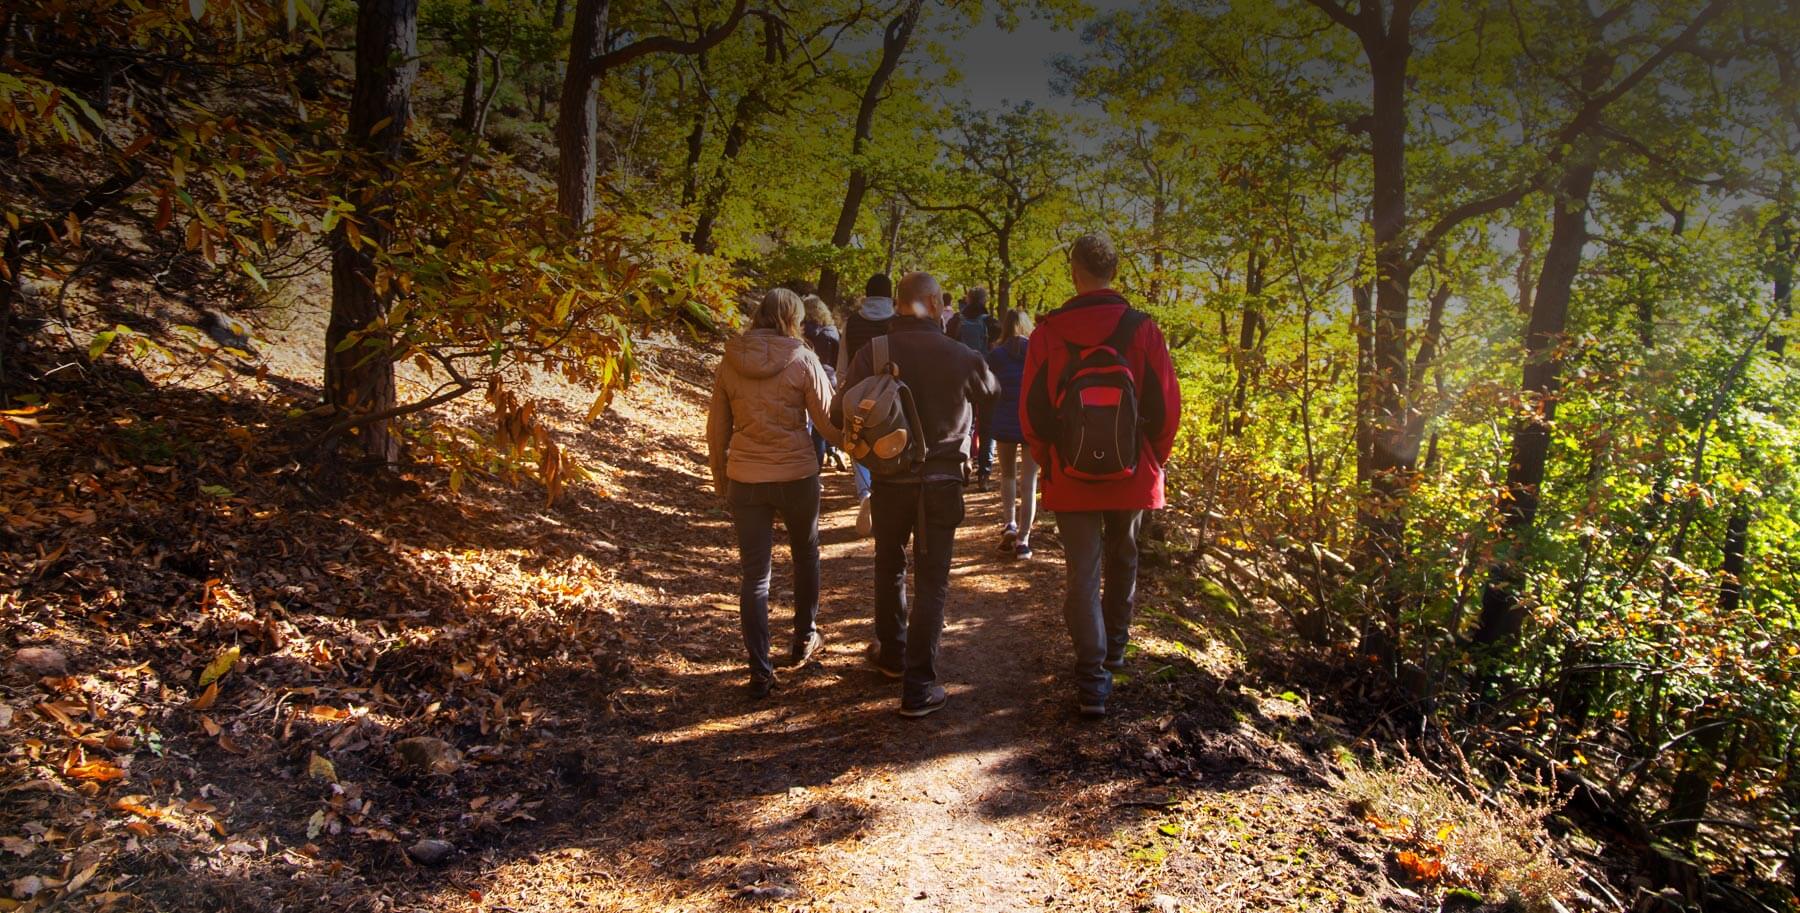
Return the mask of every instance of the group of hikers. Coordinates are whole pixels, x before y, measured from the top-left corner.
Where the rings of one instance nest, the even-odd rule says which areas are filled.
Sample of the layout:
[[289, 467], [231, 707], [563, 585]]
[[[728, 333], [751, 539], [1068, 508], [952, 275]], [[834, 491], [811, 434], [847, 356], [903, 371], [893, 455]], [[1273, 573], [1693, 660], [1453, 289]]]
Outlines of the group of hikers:
[[[1072, 243], [1068, 262], [1075, 295], [1037, 322], [1022, 308], [992, 318], [984, 289], [971, 289], [959, 309], [927, 272], [908, 272], [895, 287], [886, 274], [872, 276], [839, 333], [824, 301], [781, 287], [764, 294], [747, 331], [729, 341], [715, 380], [708, 422], [709, 459], [715, 488], [727, 501], [736, 531], [741, 565], [740, 612], [753, 698], [765, 698], [775, 687], [768, 608], [775, 516], [787, 529], [794, 569], [795, 626], [786, 665], [805, 666], [824, 645], [819, 625], [821, 471], [839, 447], [853, 458], [858, 499], [857, 533], [874, 539], [874, 637], [864, 656], [876, 672], [902, 682], [900, 716], [927, 717], [947, 704], [937, 668], [956, 530], [965, 520], [964, 487], [988, 483], [997, 451], [1001, 482], [1001, 552], [1029, 560], [1037, 501], [1054, 514], [1066, 566], [1064, 617], [1072, 639], [1079, 714], [1089, 718], [1105, 717], [1114, 673], [1125, 669], [1138, 566], [1137, 535], [1144, 513], [1164, 505], [1163, 472], [1177, 429], [1180, 395], [1166, 343], [1156, 323], [1112, 288], [1119, 256], [1105, 236], [1085, 235]], [[908, 600], [908, 544], [916, 591]]]

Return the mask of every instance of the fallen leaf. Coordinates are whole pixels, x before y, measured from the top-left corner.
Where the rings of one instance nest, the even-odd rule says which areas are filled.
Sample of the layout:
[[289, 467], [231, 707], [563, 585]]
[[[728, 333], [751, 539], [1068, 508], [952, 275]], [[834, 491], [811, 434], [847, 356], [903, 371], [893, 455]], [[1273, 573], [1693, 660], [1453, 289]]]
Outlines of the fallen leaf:
[[203, 687], [211, 684], [221, 678], [231, 670], [241, 656], [241, 648], [235, 645], [220, 653], [217, 657], [202, 670], [197, 683]]
[[76, 779], [98, 781], [111, 781], [125, 778], [126, 770], [101, 758], [67, 766], [63, 771], [66, 775]]
[[335, 783], [338, 782], [335, 766], [331, 761], [313, 752], [309, 758], [307, 770], [309, 776]]
[[1430, 882], [1441, 878], [1444, 872], [1444, 864], [1439, 860], [1424, 857], [1412, 851], [1400, 851], [1396, 856], [1396, 863], [1415, 881]]
[[216, 681], [206, 687], [200, 696], [188, 704], [190, 709], [203, 710], [211, 708], [217, 700], [219, 695], [219, 686]]

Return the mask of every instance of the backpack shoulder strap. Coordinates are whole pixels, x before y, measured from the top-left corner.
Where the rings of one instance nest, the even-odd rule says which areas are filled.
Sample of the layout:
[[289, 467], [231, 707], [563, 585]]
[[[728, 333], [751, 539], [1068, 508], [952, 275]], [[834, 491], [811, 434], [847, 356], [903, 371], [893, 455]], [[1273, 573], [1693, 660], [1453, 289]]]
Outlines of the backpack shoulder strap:
[[873, 337], [870, 342], [872, 349], [872, 373], [877, 374], [890, 373], [891, 362], [889, 344], [889, 338], [885, 335]]
[[1105, 344], [1123, 357], [1141, 325], [1149, 319], [1149, 315], [1141, 311], [1127, 307], [1110, 336], [1106, 339]]

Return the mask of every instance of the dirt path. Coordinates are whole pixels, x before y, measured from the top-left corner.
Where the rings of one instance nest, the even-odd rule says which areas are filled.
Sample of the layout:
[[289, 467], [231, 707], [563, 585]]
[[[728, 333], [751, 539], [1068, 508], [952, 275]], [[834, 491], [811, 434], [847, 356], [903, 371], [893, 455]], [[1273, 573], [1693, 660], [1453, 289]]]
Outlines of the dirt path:
[[[698, 450], [671, 446], [616, 480], [664, 518], [686, 517], [664, 540], [605, 530], [636, 548], [642, 597], [667, 607], [664, 629], [646, 634], [637, 688], [620, 696], [614, 759], [587, 761], [603, 813], [594, 820], [566, 823], [547, 849], [495, 863], [456, 891], [516, 909], [613, 908], [711, 909], [730, 898], [804, 909], [973, 911], [1040, 907], [1067, 889], [1057, 872], [1053, 814], [1063, 791], [1048, 784], [1036, 755], [1084, 728], [1073, 719], [1071, 697], [1055, 674], [1068, 660], [1060, 613], [1060, 553], [1042, 521], [1032, 563], [998, 553], [998, 495], [969, 489], [966, 521], [958, 536], [941, 667], [951, 703], [935, 716], [914, 722], [896, 716], [900, 686], [863, 665], [860, 651], [872, 636], [872, 543], [854, 535], [855, 498], [849, 473], [827, 472], [822, 520], [824, 657], [802, 670], [786, 670], [772, 699], [754, 704], [743, 693], [745, 678], [735, 607], [735, 556], [726, 515], [704, 484]], [[653, 421], [672, 443], [702, 441], [703, 413], [692, 389], [669, 399], [634, 395], [635, 403], [654, 402], [654, 416], [621, 407], [629, 421]], [[771, 603], [779, 645], [791, 612], [791, 577], [785, 548], [778, 545]], [[457, 899], [440, 893], [433, 906]]]

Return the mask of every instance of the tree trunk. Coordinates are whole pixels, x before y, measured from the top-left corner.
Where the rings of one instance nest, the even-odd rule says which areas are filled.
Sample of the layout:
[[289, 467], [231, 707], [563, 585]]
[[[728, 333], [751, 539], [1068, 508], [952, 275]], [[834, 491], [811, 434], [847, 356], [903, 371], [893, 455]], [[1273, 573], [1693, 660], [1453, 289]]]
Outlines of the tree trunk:
[[[1746, 570], [1751, 516], [1751, 501], [1739, 498], [1727, 525], [1720, 571], [1721, 576], [1719, 606], [1722, 613], [1729, 615], [1740, 607]], [[1767, 338], [1766, 350], [1778, 358], [1784, 354], [1787, 340], [1780, 328], [1792, 314], [1792, 241], [1784, 218], [1779, 217], [1774, 229], [1776, 262], [1771, 271], [1773, 275], [1773, 304], [1778, 315], [1776, 327]]]
[[[703, 153], [708, 111], [705, 101], [705, 86], [697, 86], [700, 96], [697, 100], [692, 127], [686, 139], [686, 156], [684, 160], [681, 205], [685, 208], [693, 205], [697, 200], [699, 167]], [[704, 74], [706, 67], [704, 54], [698, 62], [700, 70]]]
[[1263, 287], [1263, 264], [1258, 255], [1256, 239], [1252, 239], [1247, 261], [1245, 288], [1246, 299], [1241, 316], [1238, 342], [1235, 353], [1237, 371], [1232, 400], [1233, 416], [1228, 424], [1230, 436], [1240, 436], [1247, 423], [1247, 398], [1259, 329], [1263, 318], [1259, 305]]
[[[873, 116], [881, 95], [895, 70], [919, 18], [922, 0], [909, 0], [899, 15], [889, 22], [884, 32], [881, 58], [862, 95], [855, 124], [852, 145], [852, 168], [848, 179], [845, 196], [832, 236], [832, 247], [841, 251], [850, 243], [863, 199], [868, 187], [868, 176], [861, 159], [872, 133]], [[822, 268], [818, 285], [821, 297], [829, 304], [837, 306], [839, 279], [835, 264], [828, 263]]]
[[456, 125], [458, 129], [470, 134], [476, 134], [481, 104], [484, 96], [483, 85], [483, 50], [479, 20], [485, 0], [471, 0], [469, 32], [465, 37], [470, 45], [466, 63], [467, 68], [461, 94], [459, 114]]
[[556, 135], [558, 150], [557, 182], [559, 211], [577, 233], [584, 233], [593, 221], [596, 205], [596, 185], [598, 165], [598, 83], [587, 65], [601, 48], [604, 40], [610, 0], [577, 0], [569, 53], [560, 100]]
[[691, 240], [692, 248], [699, 253], [710, 254], [714, 252], [716, 244], [713, 234], [719, 214], [728, 191], [731, 171], [742, 149], [759, 103], [755, 92], [749, 92], [740, 98], [734, 110], [733, 120], [728, 128], [719, 164], [707, 189]]
[[1384, 610], [1385, 630], [1365, 639], [1365, 650], [1378, 656], [1391, 668], [1400, 648], [1400, 622], [1405, 596], [1398, 572], [1405, 558], [1406, 509], [1416, 455], [1403, 449], [1407, 418], [1404, 392], [1408, 389], [1407, 338], [1411, 266], [1405, 230], [1407, 217], [1406, 141], [1407, 127], [1406, 72], [1410, 46], [1404, 32], [1368, 46], [1372, 80], [1371, 152], [1373, 173], [1371, 221], [1376, 267], [1371, 349], [1371, 405], [1370, 504], [1365, 514], [1366, 555], [1371, 559], [1370, 583]]
[[[390, 172], [404, 154], [405, 131], [410, 118], [410, 92], [417, 73], [417, 0], [360, 0], [356, 28], [356, 73], [348, 121], [346, 145], [358, 154], [346, 198], [355, 203], [361, 243], [352, 243], [345, 220], [333, 231], [332, 306], [326, 337], [325, 400], [341, 414], [369, 413], [391, 408], [395, 402], [394, 374], [387, 338], [374, 334], [339, 350], [352, 335], [382, 321], [388, 312], [389, 295], [377, 292], [375, 252], [388, 247], [395, 236], [393, 201], [382, 189]], [[364, 423], [358, 430], [365, 457], [387, 464], [397, 462], [400, 444], [387, 419]]]
[[1507, 542], [1489, 570], [1489, 577], [1483, 591], [1481, 617], [1474, 639], [1483, 645], [1514, 641], [1522, 630], [1526, 614], [1518, 592], [1524, 581], [1524, 560], [1541, 497], [1557, 404], [1564, 335], [1572, 289], [1587, 239], [1586, 216], [1597, 165], [1592, 158], [1571, 164], [1558, 185], [1552, 220], [1552, 234], [1544, 259], [1527, 334], [1521, 391], [1535, 413], [1520, 420], [1515, 427], [1504, 497], [1500, 506], [1502, 532]]

